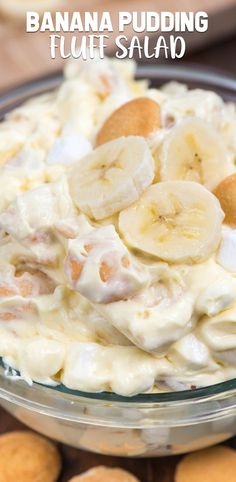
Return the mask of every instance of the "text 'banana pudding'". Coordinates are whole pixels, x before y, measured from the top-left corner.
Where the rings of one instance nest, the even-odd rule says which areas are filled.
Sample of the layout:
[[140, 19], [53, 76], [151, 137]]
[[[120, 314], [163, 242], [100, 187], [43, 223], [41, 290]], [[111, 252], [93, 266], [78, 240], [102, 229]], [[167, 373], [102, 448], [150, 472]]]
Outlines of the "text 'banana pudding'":
[[172, 82], [158, 89], [150, 87], [147, 80], [135, 81], [135, 64], [130, 61], [96, 59], [92, 61], [73, 60], [66, 65], [64, 81], [57, 90], [34, 98], [6, 115], [0, 126], [0, 353], [6, 372], [30, 382], [34, 381], [51, 385], [62, 383], [70, 388], [91, 392], [110, 391], [127, 396], [143, 392], [179, 390], [213, 384], [236, 377], [236, 106], [226, 102], [213, 92], [198, 89], [190, 90], [184, 85]]

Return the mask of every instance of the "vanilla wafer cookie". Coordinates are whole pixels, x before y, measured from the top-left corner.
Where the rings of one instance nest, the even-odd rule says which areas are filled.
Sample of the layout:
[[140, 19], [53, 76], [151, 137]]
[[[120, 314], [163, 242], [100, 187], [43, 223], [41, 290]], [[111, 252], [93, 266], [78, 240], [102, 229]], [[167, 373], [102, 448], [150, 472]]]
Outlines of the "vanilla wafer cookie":
[[160, 108], [158, 103], [147, 97], [141, 97], [132, 100], [124, 104], [113, 112], [104, 123], [97, 135], [96, 144], [100, 145], [117, 138], [124, 136], [140, 136], [146, 138], [153, 132], [160, 127], [161, 122], [160, 117]]
[[89, 470], [86, 472], [72, 478], [69, 482], [139, 482], [137, 478], [132, 474], [122, 469], [118, 468], [110, 468], [102, 466], [98, 466]]
[[208, 482], [235, 482], [236, 478], [236, 451], [226, 446], [215, 446], [215, 447], [204, 449], [188, 455], [181, 460], [177, 467], [175, 478], [175, 482], [197, 482], [201, 481]]
[[61, 461], [60, 456], [56, 447], [53, 443], [42, 437], [32, 432], [26, 431], [15, 431], [0, 436], [0, 482], [56, 482], [61, 470]]

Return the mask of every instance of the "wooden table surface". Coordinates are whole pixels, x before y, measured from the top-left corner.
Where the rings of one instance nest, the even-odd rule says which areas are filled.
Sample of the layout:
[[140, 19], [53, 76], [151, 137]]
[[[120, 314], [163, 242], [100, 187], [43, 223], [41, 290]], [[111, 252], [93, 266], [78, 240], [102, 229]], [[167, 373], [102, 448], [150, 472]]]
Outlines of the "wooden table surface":
[[[129, 459], [100, 456], [61, 445], [60, 449], [63, 459], [63, 471], [60, 482], [67, 482], [71, 476], [78, 474], [94, 466], [102, 464], [109, 466], [117, 466], [125, 468], [129, 470], [138, 476], [142, 482], [174, 482], [174, 475], [175, 467], [180, 457], [159, 458], [153, 459]], [[235, 60], [236, 42], [236, 37], [233, 38], [207, 49], [187, 57], [184, 62], [198, 62], [210, 66], [226, 70], [236, 75], [236, 64]], [[17, 429], [26, 428], [0, 408], [0, 432], [12, 431]], [[236, 439], [233, 439], [228, 443], [236, 449]]]

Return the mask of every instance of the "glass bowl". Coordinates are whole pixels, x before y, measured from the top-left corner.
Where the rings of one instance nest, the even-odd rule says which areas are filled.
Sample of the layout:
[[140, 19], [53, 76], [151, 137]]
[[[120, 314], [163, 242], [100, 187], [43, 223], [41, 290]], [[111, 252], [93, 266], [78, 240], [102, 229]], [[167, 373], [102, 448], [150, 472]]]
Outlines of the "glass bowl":
[[[143, 394], [129, 398], [123, 397], [110, 393], [93, 394], [69, 390], [61, 385], [52, 388], [35, 383], [29, 385], [12, 374], [6, 375], [3, 366], [0, 366], [0, 404], [14, 416], [35, 430], [64, 443], [80, 448], [103, 454], [132, 457], [161, 456], [182, 453], [198, 449], [224, 441], [236, 434], [236, 379], [215, 385], [189, 391], [155, 394]], [[214, 90], [227, 100], [236, 100], [236, 80], [224, 74], [192, 66], [143, 66], [139, 67], [137, 77], [149, 78], [154, 85], [159, 85], [173, 79], [186, 83], [191, 87], [200, 87]], [[56, 88], [60, 83], [63, 77], [59, 74], [52, 77], [35, 81], [18, 88], [0, 98], [0, 117], [32, 96]]]

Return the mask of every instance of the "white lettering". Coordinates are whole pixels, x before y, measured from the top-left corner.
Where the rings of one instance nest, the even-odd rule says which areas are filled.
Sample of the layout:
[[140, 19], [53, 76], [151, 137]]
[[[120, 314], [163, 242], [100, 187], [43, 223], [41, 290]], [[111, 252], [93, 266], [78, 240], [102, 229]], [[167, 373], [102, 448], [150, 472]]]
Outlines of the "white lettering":
[[[70, 53], [66, 54], [65, 51], [65, 38], [64, 36], [56, 35], [50, 35], [50, 46], [51, 58], [54, 59], [56, 58], [56, 49], [58, 49], [59, 48], [60, 52], [60, 56], [64, 59], [68, 59], [71, 55]], [[59, 39], [59, 45], [58, 47], [58, 43], [55, 41], [58, 39]]]
[[[170, 37], [170, 44], [171, 58], [173, 59], [177, 58], [181, 58], [184, 56], [186, 48], [185, 39], [184, 41], [183, 37], [178, 36], [175, 38], [172, 34]], [[178, 43], [179, 45], [179, 52], [178, 49]]]
[[32, 12], [28, 11], [26, 14], [26, 32], [37, 32], [39, 29], [39, 14], [36, 12]]
[[170, 12], [162, 12], [161, 15], [161, 30], [164, 32], [169, 32], [173, 30], [174, 28], [174, 14]]
[[108, 12], [103, 12], [102, 18], [101, 19], [99, 31], [102, 32], [105, 30], [110, 31], [108, 32], [113, 32], [113, 28], [111, 20], [110, 13]]
[[42, 18], [42, 21], [40, 31], [43, 32], [47, 30], [52, 31], [53, 33], [54, 29], [55, 31], [54, 26], [51, 13], [49, 12], [44, 12], [44, 14]]
[[67, 49], [65, 44], [66, 40], [65, 36], [62, 36], [54, 34], [50, 36], [50, 48], [51, 58], [55, 60], [57, 53], [64, 59], [72, 57], [77, 59], [81, 57], [83, 60], [87, 60], [87, 58], [94, 59], [98, 52], [100, 58], [104, 60], [105, 54], [105, 49], [107, 46], [106, 41], [109, 37], [106, 35], [84, 35], [80, 38], [73, 36], [70, 40], [70, 45]]
[[132, 14], [129, 12], [121, 12], [120, 10], [119, 15], [119, 30], [120, 32], [124, 32], [126, 26], [131, 24], [132, 20]]
[[196, 21], [195, 22], [195, 29], [199, 32], [206, 32], [208, 28], [208, 14], [205, 12], [197, 12], [195, 16]]
[[156, 45], [154, 49], [155, 51], [155, 57], [158, 58], [159, 58], [161, 50], [163, 49], [166, 60], [168, 57], [168, 53], [169, 47], [168, 47], [164, 36], [159, 36], [161, 37], [158, 37]]
[[149, 12], [149, 14], [147, 18], [147, 31], [150, 32], [155, 32], [159, 30], [160, 26], [160, 18], [158, 13], [156, 12]]
[[118, 50], [116, 53], [116, 57], [119, 59], [122, 59], [126, 57], [128, 53], [128, 52], [127, 48], [122, 44], [123, 39], [126, 43], [128, 39], [127, 40], [127, 36], [121, 35], [116, 38], [116, 46], [121, 50], [121, 54]]

